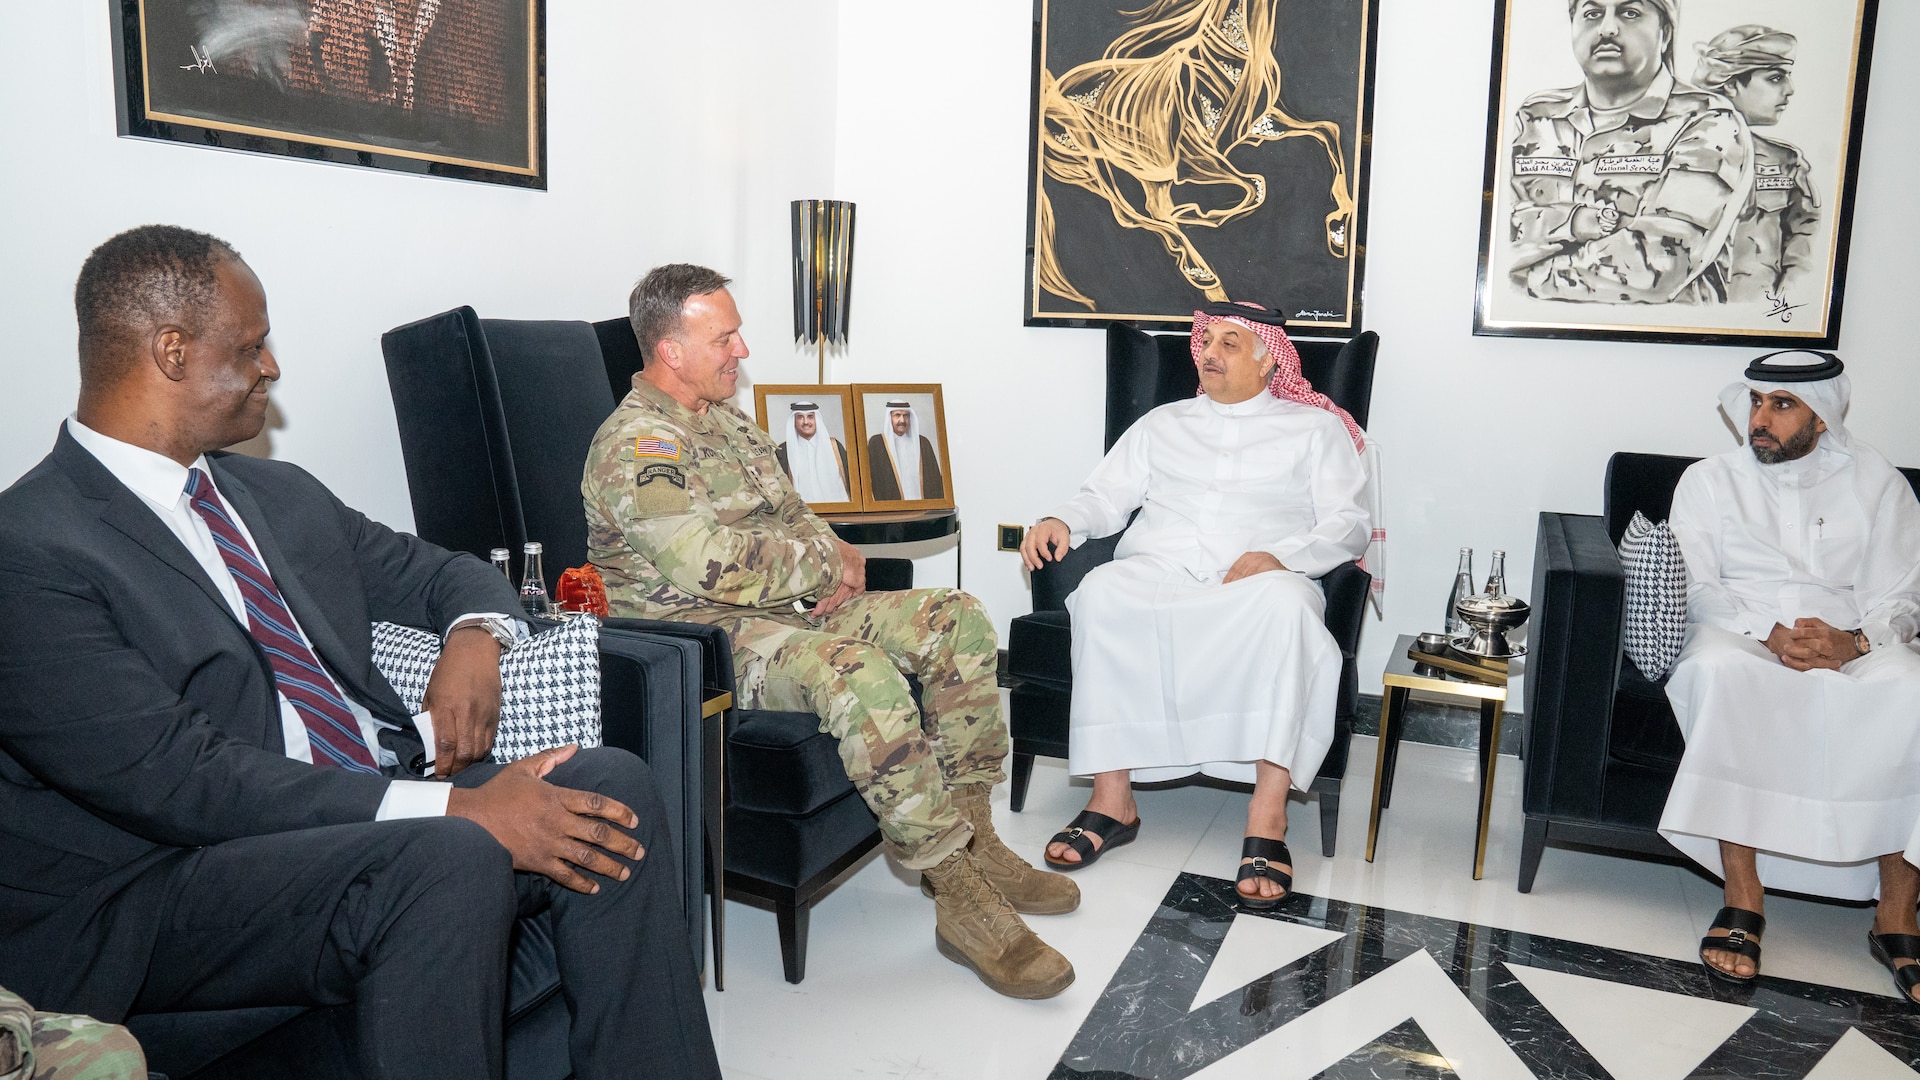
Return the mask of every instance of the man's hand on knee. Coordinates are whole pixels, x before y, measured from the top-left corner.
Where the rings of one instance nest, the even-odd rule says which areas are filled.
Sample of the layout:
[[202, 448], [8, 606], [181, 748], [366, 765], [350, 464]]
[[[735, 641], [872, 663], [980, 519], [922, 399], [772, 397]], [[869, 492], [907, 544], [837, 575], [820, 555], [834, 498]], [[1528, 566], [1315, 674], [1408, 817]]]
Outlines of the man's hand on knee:
[[1223, 579], [1223, 583], [1229, 583], [1258, 574], [1273, 571], [1283, 571], [1287, 569], [1278, 559], [1266, 552], [1247, 552], [1238, 558], [1229, 569]]
[[434, 775], [442, 780], [489, 756], [495, 738], [501, 704], [500, 645], [485, 628], [470, 625], [454, 631], [446, 641], [423, 696], [422, 708], [432, 716], [435, 746]]
[[866, 575], [866, 559], [863, 553], [855, 546], [836, 537], [835, 542], [841, 559], [842, 567], [841, 579], [843, 588], [851, 589], [850, 595], [859, 595], [865, 591]]
[[1836, 670], [1860, 655], [1850, 632], [1837, 629], [1817, 618], [1800, 618], [1791, 628], [1776, 624], [1765, 644], [1786, 666], [1799, 671], [1818, 669]]
[[450, 795], [447, 813], [477, 822], [512, 854], [514, 869], [541, 874], [570, 889], [584, 893], [599, 892], [599, 884], [585, 875], [589, 873], [626, 881], [632, 871], [613, 856], [637, 862], [646, 852], [634, 838], [612, 827], [632, 829], [638, 826], [637, 814], [622, 803], [597, 793], [553, 786], [543, 779], [554, 767], [574, 756], [579, 747], [571, 745], [541, 752], [512, 763], [476, 789], [455, 788]]
[[1058, 561], [1071, 549], [1071, 532], [1067, 525], [1058, 518], [1047, 517], [1028, 529], [1020, 547], [1020, 552], [1024, 563], [1029, 570], [1038, 570], [1045, 562]]

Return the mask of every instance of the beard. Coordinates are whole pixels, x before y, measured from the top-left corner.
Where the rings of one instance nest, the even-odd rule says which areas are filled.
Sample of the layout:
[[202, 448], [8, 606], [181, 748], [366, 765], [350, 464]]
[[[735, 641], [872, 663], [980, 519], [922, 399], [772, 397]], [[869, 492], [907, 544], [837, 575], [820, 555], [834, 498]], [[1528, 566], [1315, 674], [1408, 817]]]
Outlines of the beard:
[[1779, 441], [1775, 448], [1763, 449], [1753, 445], [1751, 441], [1755, 432], [1750, 432], [1749, 444], [1756, 459], [1762, 464], [1770, 465], [1798, 459], [1810, 453], [1817, 443], [1818, 433], [1810, 422], [1793, 436]]

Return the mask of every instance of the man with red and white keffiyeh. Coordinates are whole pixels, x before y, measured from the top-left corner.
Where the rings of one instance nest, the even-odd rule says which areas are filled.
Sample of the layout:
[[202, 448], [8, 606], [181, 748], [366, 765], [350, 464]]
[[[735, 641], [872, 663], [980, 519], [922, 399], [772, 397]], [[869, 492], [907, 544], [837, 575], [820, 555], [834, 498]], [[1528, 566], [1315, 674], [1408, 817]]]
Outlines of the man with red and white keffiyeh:
[[1047, 846], [1047, 861], [1057, 869], [1074, 870], [1135, 835], [1140, 824], [1130, 782], [1168, 780], [1197, 772], [1254, 784], [1238, 885], [1243, 902], [1258, 910], [1271, 909], [1290, 888], [1292, 864], [1285, 842], [1287, 789], [1310, 785], [1331, 742], [1342, 655], [1323, 623], [1324, 598], [1316, 578], [1363, 555], [1372, 529], [1364, 502], [1363, 433], [1350, 415], [1310, 387], [1278, 313], [1250, 304], [1213, 304], [1195, 314], [1192, 343], [1202, 394], [1152, 410], [1123, 434], [1077, 495], [1029, 530], [1022, 556], [1033, 570], [1086, 540], [1126, 530], [1113, 561], [1090, 572], [1068, 600], [1073, 626], [1070, 772], [1095, 779], [1089, 807]]

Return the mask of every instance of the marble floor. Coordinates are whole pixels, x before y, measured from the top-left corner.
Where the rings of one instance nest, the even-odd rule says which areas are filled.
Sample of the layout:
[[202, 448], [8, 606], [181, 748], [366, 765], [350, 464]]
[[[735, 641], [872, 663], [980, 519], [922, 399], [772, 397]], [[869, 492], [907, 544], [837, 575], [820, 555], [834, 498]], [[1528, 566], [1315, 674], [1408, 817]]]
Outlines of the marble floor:
[[[1028, 921], [1076, 965], [1076, 984], [1048, 1002], [1001, 999], [934, 950], [931, 906], [906, 872], [876, 854], [815, 905], [805, 982], [783, 982], [772, 914], [729, 902], [727, 990], [706, 994], [724, 1072], [736, 1080], [838, 1078], [1311, 1078], [1800, 1078], [1856, 1080], [1915, 1076], [1920, 1063], [1920, 1017], [1892, 997], [1891, 981], [1865, 951], [1869, 908], [1770, 897], [1763, 984], [1742, 1001], [1714, 996], [1693, 952], [1721, 901], [1716, 884], [1684, 866], [1549, 847], [1530, 895], [1514, 889], [1520, 839], [1518, 762], [1502, 758], [1484, 880], [1472, 881], [1474, 761], [1471, 751], [1406, 743], [1373, 865], [1363, 861], [1374, 741], [1356, 737], [1335, 858], [1320, 858], [1317, 806], [1296, 800], [1288, 839], [1296, 857], [1296, 896], [1271, 915], [1236, 913], [1230, 897], [1247, 796], [1204, 786], [1178, 786], [1140, 792], [1141, 838], [1077, 875], [1084, 899], [1078, 912]], [[995, 816], [1006, 839], [1035, 862], [1046, 838], [1085, 804], [1086, 787], [1067, 778], [1063, 762], [1040, 760], [1024, 813], [1009, 813], [1001, 787]]]

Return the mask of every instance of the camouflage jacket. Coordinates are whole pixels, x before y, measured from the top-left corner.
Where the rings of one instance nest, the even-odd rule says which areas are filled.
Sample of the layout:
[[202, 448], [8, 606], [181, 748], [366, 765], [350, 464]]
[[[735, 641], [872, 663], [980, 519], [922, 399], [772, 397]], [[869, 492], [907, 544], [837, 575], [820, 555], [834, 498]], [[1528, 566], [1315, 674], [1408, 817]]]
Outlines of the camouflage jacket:
[[838, 587], [842, 566], [833, 532], [809, 510], [777, 463], [774, 442], [747, 416], [727, 403], [715, 404], [702, 414], [689, 410], [636, 374], [631, 391], [597, 431], [589, 450], [581, 486], [589, 532], [589, 556], [604, 578], [612, 615], [730, 624], [744, 617], [773, 618], [793, 626], [809, 625], [793, 603], [824, 598]]
[[[1630, 302], [1717, 301], [1725, 294], [1716, 264], [1752, 188], [1751, 137], [1742, 118], [1724, 97], [1678, 83], [1665, 71], [1614, 127], [1594, 131], [1585, 86], [1536, 93], [1519, 107], [1512, 143], [1512, 281], [1534, 297], [1612, 303]], [[1583, 206], [1618, 211], [1619, 227], [1607, 235], [1582, 241], [1572, 231], [1574, 211]]]
[[1722, 257], [1731, 300], [1764, 301], [1776, 294], [1786, 300], [1789, 285], [1801, 284], [1807, 270], [1814, 269], [1813, 240], [1820, 219], [1819, 204], [1805, 157], [1793, 145], [1754, 134], [1754, 166], [1753, 194]]

